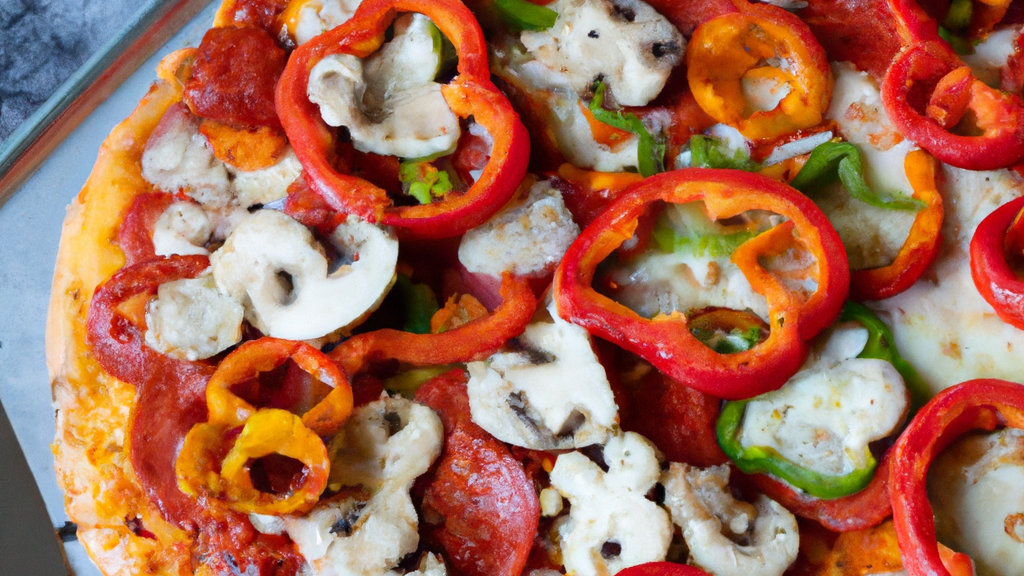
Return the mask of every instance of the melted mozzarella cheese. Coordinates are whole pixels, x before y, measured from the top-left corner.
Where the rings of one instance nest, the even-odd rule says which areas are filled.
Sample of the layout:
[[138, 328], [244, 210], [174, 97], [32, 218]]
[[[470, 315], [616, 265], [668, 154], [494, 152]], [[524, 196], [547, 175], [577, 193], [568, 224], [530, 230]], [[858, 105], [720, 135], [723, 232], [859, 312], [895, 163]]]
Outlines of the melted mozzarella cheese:
[[[646, 562], [665, 560], [672, 533], [671, 525], [667, 512], [644, 497], [658, 480], [660, 469], [655, 450], [648, 440], [632, 431], [610, 439], [604, 448], [603, 457], [608, 467], [607, 473], [580, 452], [560, 454], [550, 475], [551, 483], [571, 504], [568, 521], [559, 527], [562, 556], [566, 571], [577, 576], [592, 576], [615, 573], [627, 567]], [[620, 545], [620, 554], [607, 558], [597, 553], [608, 541]]]
[[208, 358], [241, 341], [241, 324], [243, 316], [243, 308], [236, 300], [218, 290], [212, 275], [206, 274], [194, 279], [184, 279], [165, 283], [159, 286], [156, 298], [147, 306], [145, 341], [153, 349], [177, 358], [195, 360]]
[[[305, 2], [297, 8], [298, 12], [294, 17], [294, 23], [289, 26], [292, 37], [297, 45], [302, 45], [322, 33], [341, 25], [351, 18], [361, 3], [361, 0], [315, 0], [311, 2]], [[292, 0], [293, 4], [297, 0]]]
[[1008, 58], [1014, 53], [1016, 46], [1016, 41], [1021, 32], [1021, 28], [1017, 25], [992, 32], [980, 42], [974, 46], [973, 54], [961, 55], [961, 60], [970, 67], [974, 76], [989, 86], [998, 88], [1000, 84], [1000, 71], [1007, 63]]
[[557, 0], [548, 7], [559, 14], [555, 24], [547, 30], [521, 32], [521, 42], [536, 59], [527, 67], [534, 68], [530, 76], [542, 82], [541, 87], [567, 87], [577, 94], [587, 93], [595, 79], [602, 78], [621, 106], [644, 106], [659, 94], [685, 50], [685, 40], [669, 21], [644, 2], [637, 0]]
[[942, 249], [928, 273], [905, 292], [871, 305], [892, 329], [896, 344], [902, 356], [914, 366], [934, 392], [973, 378], [998, 378], [1024, 383], [1024, 376], [1019, 369], [1020, 354], [1024, 347], [1024, 332], [1000, 320], [994, 310], [979, 294], [971, 278], [968, 247], [973, 232], [982, 219], [999, 206], [1024, 193], [1024, 187], [1016, 176], [1005, 170], [978, 172], [944, 167], [946, 185], [940, 188], [946, 208], [942, 231], [943, 237]]
[[[409, 492], [415, 479], [427, 471], [440, 452], [443, 440], [443, 429], [439, 417], [428, 408], [404, 399], [386, 397], [355, 410], [333, 444], [332, 468], [329, 483], [333, 490], [342, 490], [338, 497], [323, 500], [305, 516], [284, 516], [279, 519], [253, 515], [254, 526], [266, 532], [287, 532], [308, 564], [308, 573], [318, 576], [389, 576], [401, 560], [418, 547], [418, 518]], [[419, 575], [438, 576], [444, 574], [443, 562], [427, 557], [421, 564]], [[355, 489], [356, 495], [345, 497], [343, 488]]]
[[321, 59], [311, 71], [308, 88], [310, 102], [318, 104], [324, 121], [332, 126], [348, 127], [354, 145], [359, 151], [409, 158], [421, 158], [448, 152], [454, 148], [461, 133], [459, 120], [448, 106], [434, 78], [440, 66], [440, 34], [428, 18], [419, 14], [406, 14], [395, 20], [395, 38], [365, 60], [346, 54], [334, 54]]
[[378, 306], [394, 281], [399, 244], [391, 233], [351, 216], [331, 234], [332, 244], [349, 262], [329, 273], [329, 263], [309, 230], [283, 213], [272, 210], [259, 210], [237, 226], [220, 249], [210, 256], [213, 273], [219, 286], [245, 305], [247, 319], [265, 334], [276, 337], [300, 340], [319, 338], [357, 323]]
[[160, 215], [154, 226], [152, 238], [155, 254], [159, 256], [169, 256], [174, 254], [185, 255], [208, 255], [209, 253], [205, 246], [210, 239], [213, 232], [209, 218], [202, 208], [191, 202], [179, 201], [172, 204]]
[[603, 367], [595, 356], [587, 330], [558, 318], [553, 301], [547, 306], [551, 320], [531, 323], [516, 341], [522, 350], [514, 348], [498, 352], [485, 361], [469, 363], [467, 367], [470, 375], [467, 387], [473, 421], [500, 440], [519, 446], [541, 450], [567, 449], [603, 443], [608, 439], [617, 423], [617, 407]]
[[1001, 576], [1019, 573], [1024, 563], [1024, 430], [1007, 428], [993, 434], [968, 436], [951, 445], [934, 462], [929, 479], [930, 495], [935, 508], [937, 533], [943, 543], [971, 556], [979, 576]]
[[232, 197], [228, 172], [223, 163], [215, 157], [206, 139], [199, 131], [199, 119], [188, 113], [184, 105], [170, 107], [146, 143], [141, 162], [143, 178], [162, 191], [173, 193], [183, 191], [198, 202], [216, 208], [222, 208], [230, 203]]
[[796, 558], [799, 547], [799, 533], [795, 517], [778, 503], [761, 494], [753, 505], [736, 501], [728, 490], [729, 467], [725, 465], [702, 469], [674, 462], [661, 480], [666, 492], [665, 502], [671, 512], [673, 522], [683, 528], [683, 535], [690, 552], [689, 562], [716, 576], [781, 576]]
[[518, 195], [484, 224], [466, 233], [459, 244], [459, 261], [471, 272], [500, 276], [504, 271], [523, 276], [542, 275], [552, 270], [562, 258], [565, 252], [579, 233], [579, 229], [565, 205], [560, 192], [552, 187], [549, 181], [541, 181], [533, 184], [526, 195], [522, 189]]
[[[879, 90], [873, 79], [865, 73], [857, 71], [850, 63], [837, 63], [832, 66], [835, 83], [832, 101], [825, 117], [837, 123], [844, 138], [858, 147], [861, 152], [866, 182], [874, 189], [912, 195], [913, 189], [906, 175], [904, 163], [907, 154], [917, 148], [911, 141], [904, 139], [890, 122], [882, 104]], [[880, 267], [891, 263], [907, 238], [916, 213], [911, 211], [890, 210], [871, 206], [851, 198], [841, 184], [837, 183], [815, 194], [814, 198], [841, 235], [852, 269]]]
[[288, 188], [300, 175], [302, 167], [290, 146], [286, 153], [274, 164], [268, 167], [252, 171], [243, 171], [228, 167], [234, 178], [232, 183], [236, 194], [238, 204], [244, 209], [257, 204], [268, 204], [286, 197]]
[[781, 388], [750, 400], [746, 406], [740, 439], [742, 446], [767, 446], [801, 467], [829, 475], [843, 475], [866, 467], [869, 443], [890, 435], [901, 422], [908, 405], [907, 392], [900, 374], [885, 360], [856, 358], [867, 342], [868, 330], [854, 324], [838, 326], [825, 336], [825, 347]]

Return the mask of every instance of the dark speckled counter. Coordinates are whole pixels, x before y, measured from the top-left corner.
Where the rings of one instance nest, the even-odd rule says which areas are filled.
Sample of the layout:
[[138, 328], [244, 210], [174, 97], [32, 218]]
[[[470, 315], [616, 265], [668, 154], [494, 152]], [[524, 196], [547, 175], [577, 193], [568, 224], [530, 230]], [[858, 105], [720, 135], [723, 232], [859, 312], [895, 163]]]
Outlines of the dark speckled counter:
[[23, 122], [87, 59], [136, 15], [144, 2], [124, 0], [0, 0], [0, 141], [4, 140]]

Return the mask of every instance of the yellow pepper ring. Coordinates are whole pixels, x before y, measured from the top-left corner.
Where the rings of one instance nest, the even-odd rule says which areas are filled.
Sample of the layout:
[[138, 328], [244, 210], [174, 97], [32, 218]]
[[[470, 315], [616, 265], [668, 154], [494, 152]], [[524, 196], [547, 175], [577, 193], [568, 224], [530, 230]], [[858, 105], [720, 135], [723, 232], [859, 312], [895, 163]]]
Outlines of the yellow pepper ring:
[[[747, 7], [744, 12], [724, 15], [704, 23], [696, 29], [687, 50], [688, 82], [697, 103], [708, 115], [739, 130], [745, 137], [755, 140], [769, 139], [820, 124], [832, 96], [833, 79], [824, 51], [805, 24], [783, 10], [769, 4]], [[788, 92], [772, 110], [752, 110], [743, 91], [744, 78], [751, 80], [766, 80], [786, 85]], [[782, 67], [770, 65], [777, 60], [786, 64]]]
[[[273, 514], [304, 513], [314, 506], [327, 485], [330, 466], [326, 447], [318, 435], [303, 424], [300, 418], [285, 410], [275, 409], [260, 409], [248, 419], [241, 433], [222, 463], [220, 475], [221, 501], [233, 510], [244, 513]], [[300, 486], [289, 494], [278, 495], [261, 491], [254, 487], [250, 474], [249, 461], [272, 454], [279, 454], [302, 462], [306, 467]]]
[[332, 391], [317, 404], [303, 415], [303, 424], [321, 436], [328, 436], [339, 430], [351, 413], [353, 401], [350, 384], [337, 365], [321, 352], [305, 343], [271, 338], [262, 338], [241, 345], [223, 360], [208, 383], [206, 392], [209, 422], [234, 426], [242, 426], [250, 416], [256, 412], [256, 408], [230, 390], [231, 386], [255, 378], [261, 373], [275, 369], [291, 359], [302, 369], [324, 384], [332, 387]]
[[175, 471], [179, 488], [183, 493], [196, 498], [217, 500], [223, 491], [221, 479], [217, 471], [224, 452], [223, 448], [224, 438], [231, 426], [202, 423], [194, 426], [185, 437], [180, 454], [175, 463]]

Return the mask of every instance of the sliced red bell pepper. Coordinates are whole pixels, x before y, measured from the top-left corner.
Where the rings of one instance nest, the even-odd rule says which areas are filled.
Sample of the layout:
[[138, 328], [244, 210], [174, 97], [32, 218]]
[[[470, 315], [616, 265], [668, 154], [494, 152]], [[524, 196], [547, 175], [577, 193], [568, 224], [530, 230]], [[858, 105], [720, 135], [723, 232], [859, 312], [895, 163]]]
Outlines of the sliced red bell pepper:
[[488, 315], [438, 334], [417, 334], [391, 329], [382, 329], [357, 335], [343, 342], [328, 354], [352, 378], [370, 364], [384, 360], [394, 360], [418, 366], [432, 366], [466, 362], [485, 358], [498, 350], [508, 340], [521, 334], [533, 316], [537, 301], [527, 279], [506, 274], [502, 280], [501, 293], [504, 301]]
[[[891, 120], [901, 133], [942, 161], [957, 167], [974, 170], [985, 170], [1006, 167], [1024, 156], [1024, 107], [1019, 97], [990, 88], [972, 76], [969, 82], [961, 81], [963, 63], [945, 41], [930, 38], [930, 29], [922, 23], [904, 26], [909, 29], [919, 26], [925, 28], [894, 60], [881, 85], [883, 104]], [[952, 132], [944, 126], [954, 126], [968, 108], [972, 112], [981, 135], [963, 135]], [[920, 22], [912, 10], [908, 17]]]
[[[456, 236], [484, 222], [511, 198], [524, 176], [529, 158], [529, 136], [509, 102], [491, 82], [483, 33], [471, 12], [458, 0], [367, 0], [361, 4], [355, 16], [344, 24], [319, 36], [296, 49], [289, 60], [277, 88], [276, 101], [286, 133], [304, 169], [310, 187], [325, 198], [334, 209], [395, 227], [402, 237], [441, 238]], [[341, 173], [331, 165], [337, 140], [333, 130], [323, 122], [318, 106], [307, 98], [309, 76], [314, 66], [327, 55], [344, 54], [367, 57], [380, 47], [397, 12], [417, 12], [426, 15], [454, 45], [458, 56], [458, 75], [442, 88], [442, 93], [451, 110], [461, 118], [470, 117], [486, 129], [493, 139], [490, 159], [479, 178], [463, 193], [450, 193], [441, 201], [415, 206], [394, 206], [384, 190], [358, 177]]]
[[[831, 323], [839, 313], [849, 289], [849, 267], [841, 241], [829, 221], [809, 199], [785, 185], [759, 175], [729, 170], [687, 169], [650, 177], [623, 194], [585, 229], [568, 250], [554, 276], [554, 295], [561, 316], [588, 329], [591, 333], [614, 342], [644, 358], [672, 378], [715, 397], [730, 399], [745, 399], [780, 387], [799, 369], [808, 353], [807, 341]], [[771, 331], [767, 339], [749, 350], [733, 354], [719, 354], [692, 335], [683, 310], [648, 319], [598, 293], [592, 286], [597, 266], [619, 246], [634, 235], [638, 219], [650, 204], [659, 201], [678, 203], [703, 201], [711, 219], [729, 218], [750, 210], [763, 210], [784, 216], [789, 220], [743, 243], [733, 254], [732, 259], [743, 272], [753, 289], [767, 298]], [[806, 297], [791, 290], [761, 265], [762, 257], [781, 255], [795, 245], [809, 252], [817, 262], [817, 289]]]
[[[710, 116], [735, 128], [752, 140], [768, 139], [819, 124], [831, 99], [833, 81], [826, 54], [809, 28], [799, 18], [776, 6], [738, 1], [739, 13], [720, 16], [698, 26], [689, 43], [686, 56], [689, 86], [700, 107]], [[751, 112], [742, 88], [743, 78], [750, 74], [760, 74], [766, 70], [782, 85], [788, 86], [788, 92], [772, 110]], [[779, 57], [789, 64], [783, 67], [764, 66], [764, 61]]]
[[1003, 321], [1024, 331], [1024, 281], [1013, 270], [1007, 256], [1008, 238], [1020, 218], [1021, 211], [1024, 210], [1024, 196], [1011, 201], [998, 208], [985, 218], [977, 228], [971, 240], [969, 249], [971, 272], [976, 287], [982, 296], [995, 310], [997, 314]]
[[949, 576], [949, 572], [943, 563], [936, 538], [935, 522], [927, 491], [927, 475], [930, 465], [943, 449], [962, 435], [973, 430], [990, 431], [1001, 425], [1024, 429], [1024, 385], [993, 379], [979, 379], [965, 382], [942, 391], [917, 413], [891, 450], [892, 462], [889, 482], [895, 527], [903, 563], [910, 576]]
[[669, 562], [652, 562], [633, 566], [622, 570], [617, 574], [620, 576], [709, 576], [707, 572], [694, 566]]
[[853, 271], [851, 277], [851, 298], [855, 300], [879, 300], [891, 297], [909, 288], [921, 277], [937, 256], [942, 240], [941, 230], [944, 214], [942, 199], [937, 189], [938, 164], [933, 157], [923, 151], [915, 150], [906, 155], [904, 169], [914, 191], [913, 198], [925, 202], [925, 208], [918, 211], [907, 238], [893, 262], [887, 266]]
[[438, 412], [444, 426], [445, 447], [436, 465], [436, 473], [425, 482], [423, 507], [444, 519], [433, 529], [427, 528], [429, 537], [441, 544], [458, 573], [468, 576], [519, 576], [527, 560], [537, 532], [540, 510], [534, 483], [527, 476], [520, 461], [513, 457], [506, 446], [475, 424], [471, 418], [464, 370], [456, 369], [428, 381], [417, 391], [416, 400]]

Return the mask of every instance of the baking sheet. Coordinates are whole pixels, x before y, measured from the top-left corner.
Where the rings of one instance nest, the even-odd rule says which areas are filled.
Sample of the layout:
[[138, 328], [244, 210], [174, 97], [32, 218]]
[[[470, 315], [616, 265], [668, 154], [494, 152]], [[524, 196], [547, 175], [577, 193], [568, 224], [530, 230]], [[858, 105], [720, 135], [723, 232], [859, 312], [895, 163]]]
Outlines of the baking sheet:
[[[129, 114], [147, 91], [155, 76], [155, 68], [161, 57], [176, 49], [197, 44], [211, 24], [217, 6], [213, 2], [204, 8], [120, 85], [53, 149], [40, 166], [18, 189], [0, 191], [0, 295], [4, 306], [0, 316], [0, 398], [42, 497], [52, 526], [61, 528], [67, 520], [63, 505], [63, 496], [56, 483], [50, 446], [55, 430], [53, 409], [44, 351], [45, 321], [53, 270], [65, 209], [86, 181], [100, 145], [112, 128]], [[76, 540], [64, 545], [73, 573], [78, 576], [99, 576], [99, 572], [92, 564]], [[100, 94], [111, 89], [109, 85], [100, 87], [84, 86], [86, 93]], [[36, 122], [55, 120], [54, 128], [60, 130], [60, 113], [53, 118], [37, 117]], [[97, 82], [112, 82], [111, 77], [102, 72], [96, 75]], [[155, 25], [170, 26], [177, 24], [169, 19]], [[23, 494], [27, 502], [37, 497], [33, 494]], [[101, 57], [90, 60], [94, 65], [105, 61]], [[158, 32], [150, 29], [143, 35]], [[4, 522], [18, 520], [5, 517]]]

